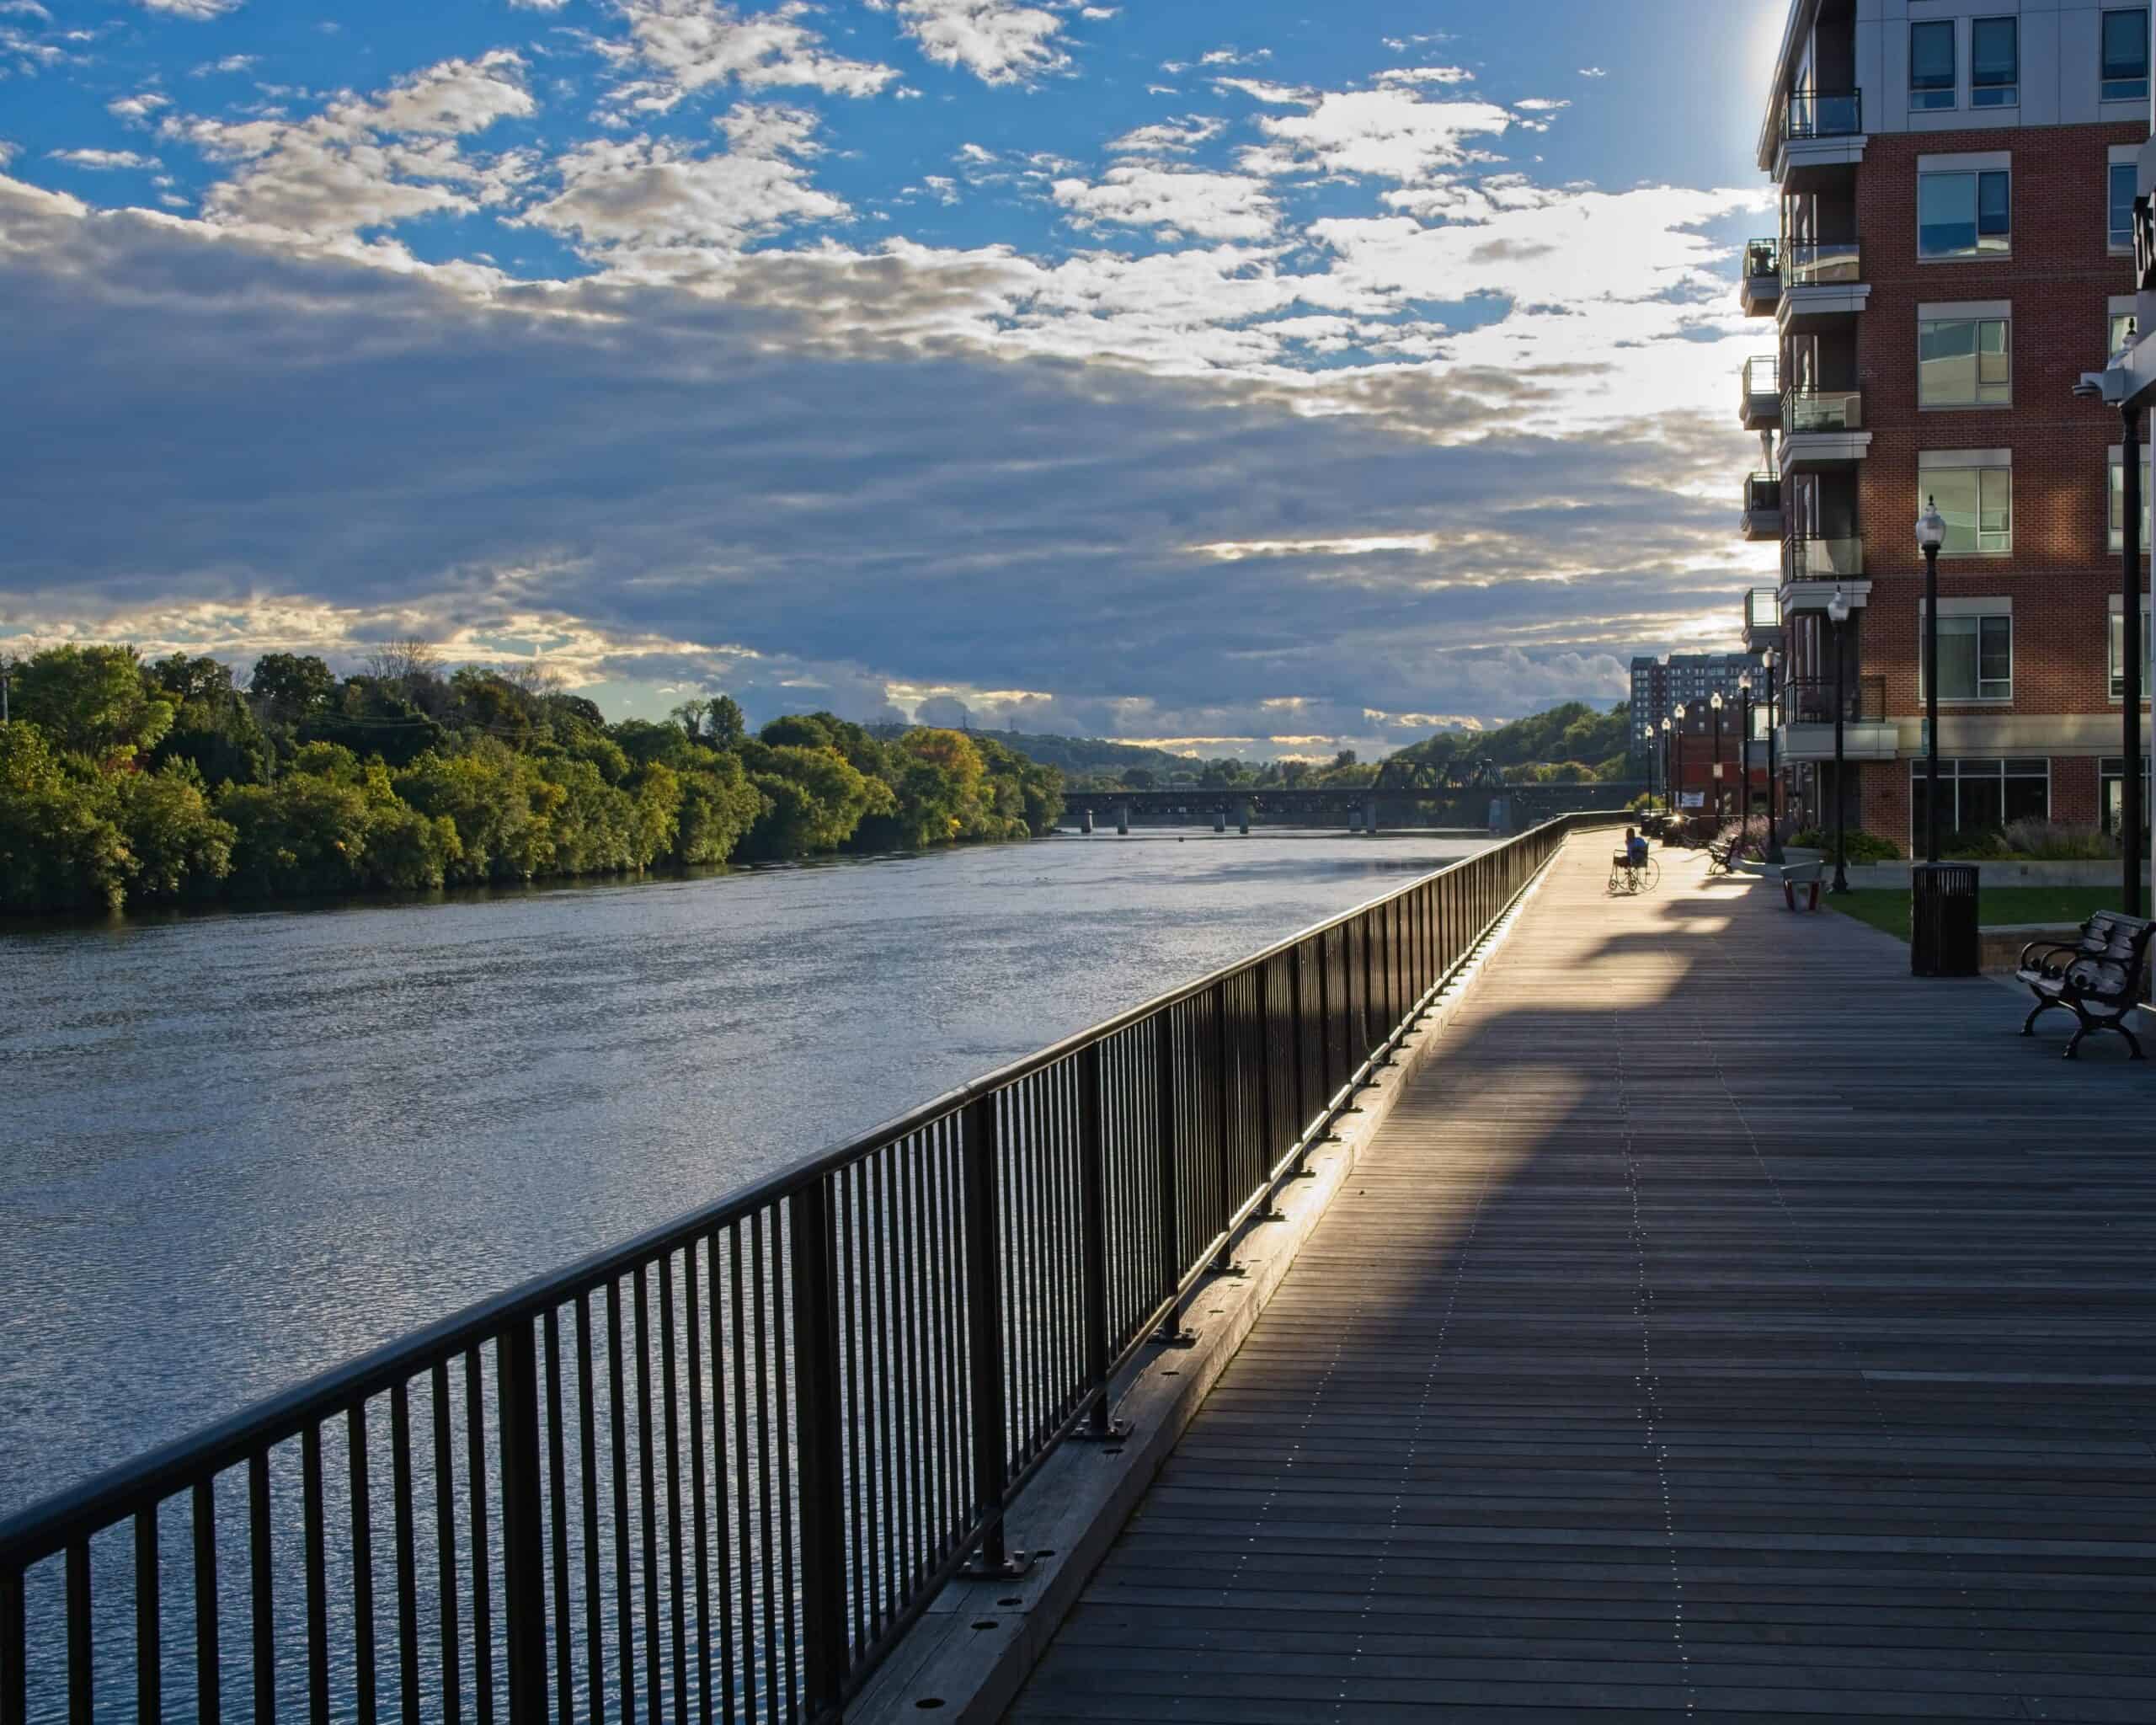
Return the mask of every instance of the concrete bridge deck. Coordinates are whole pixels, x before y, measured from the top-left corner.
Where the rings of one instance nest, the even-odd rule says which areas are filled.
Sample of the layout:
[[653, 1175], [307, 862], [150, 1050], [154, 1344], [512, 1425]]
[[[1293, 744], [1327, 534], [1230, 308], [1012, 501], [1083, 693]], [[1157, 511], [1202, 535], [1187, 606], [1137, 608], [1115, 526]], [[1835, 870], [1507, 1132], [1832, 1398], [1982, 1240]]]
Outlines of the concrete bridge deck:
[[1993, 981], [1915, 982], [1893, 943], [1833, 912], [1791, 916], [1771, 888], [1702, 879], [1696, 860], [1668, 852], [1657, 895], [1606, 899], [1606, 840], [1573, 841], [1450, 1024], [1444, 1048], [1377, 1138], [1007, 1717], [1020, 1725], [1080, 1720], [1315, 1721], [1946, 1718], [2156, 1719], [2156, 1077], [2110, 1038], [2062, 1062], [2067, 1020], [2025, 1042], [2015, 998]]

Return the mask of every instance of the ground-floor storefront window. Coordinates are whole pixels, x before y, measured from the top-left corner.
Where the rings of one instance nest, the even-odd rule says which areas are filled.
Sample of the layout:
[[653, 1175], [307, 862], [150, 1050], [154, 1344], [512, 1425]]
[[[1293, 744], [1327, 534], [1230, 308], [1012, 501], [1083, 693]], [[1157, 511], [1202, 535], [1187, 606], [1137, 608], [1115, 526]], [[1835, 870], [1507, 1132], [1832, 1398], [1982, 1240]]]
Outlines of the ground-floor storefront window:
[[[1961, 758], [1940, 761], [1939, 766], [1941, 834], [1974, 838], [2001, 831], [2014, 820], [2048, 819], [2050, 804], [2049, 762], [2044, 759]], [[1927, 776], [1925, 761], [1920, 757], [1911, 761], [1912, 846], [1920, 846], [1927, 825]]]

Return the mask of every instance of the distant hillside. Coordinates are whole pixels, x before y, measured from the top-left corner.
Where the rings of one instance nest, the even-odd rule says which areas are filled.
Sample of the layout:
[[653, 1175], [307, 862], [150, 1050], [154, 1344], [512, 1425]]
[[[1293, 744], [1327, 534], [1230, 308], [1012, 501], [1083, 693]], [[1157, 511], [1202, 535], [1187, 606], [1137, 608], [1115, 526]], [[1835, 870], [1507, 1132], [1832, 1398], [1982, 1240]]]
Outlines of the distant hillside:
[[[1098, 740], [990, 729], [979, 734], [1038, 764], [1058, 767], [1070, 779], [1096, 773], [1113, 777], [1134, 768], [1159, 774], [1193, 771], [1200, 763], [1162, 749]], [[911, 728], [901, 724], [869, 727], [880, 740], [903, 734]]]
[[1511, 770], [1573, 763], [1603, 771], [1604, 777], [1618, 776], [1630, 741], [1629, 702], [1620, 702], [1607, 710], [1580, 702], [1566, 702], [1492, 730], [1480, 732], [1448, 731], [1394, 753], [1383, 764], [1381, 772], [1387, 779], [1435, 784], [1466, 782], [1486, 764], [1511, 777]]

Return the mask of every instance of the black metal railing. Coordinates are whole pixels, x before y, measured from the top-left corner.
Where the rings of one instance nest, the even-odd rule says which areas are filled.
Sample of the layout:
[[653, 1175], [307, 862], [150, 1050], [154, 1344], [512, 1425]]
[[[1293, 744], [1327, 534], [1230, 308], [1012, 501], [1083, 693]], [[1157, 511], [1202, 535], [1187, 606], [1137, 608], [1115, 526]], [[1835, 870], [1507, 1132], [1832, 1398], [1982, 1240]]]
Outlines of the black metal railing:
[[1746, 280], [1753, 283], [1779, 277], [1780, 267], [1779, 259], [1779, 242], [1774, 239], [1763, 238], [1747, 241], [1744, 249], [1743, 271]]
[[1785, 285], [1790, 288], [1861, 282], [1863, 276], [1860, 242], [1851, 239], [1841, 241], [1808, 240], [1786, 243], [1782, 252]]
[[1863, 131], [1860, 91], [1827, 93], [1802, 89], [1790, 93], [1784, 109], [1782, 136], [1791, 141], [1858, 135]]
[[1793, 387], [1784, 393], [1781, 408], [1782, 430], [1785, 436], [1816, 433], [1831, 433], [1862, 429], [1864, 422], [1861, 390]]
[[1110, 1383], [1215, 1268], [1453, 971], [1575, 827], [1609, 815], [1556, 819], [948, 1094], [867, 1135], [622, 1246], [478, 1306], [0, 1522], [0, 1723], [122, 1717], [828, 1720], [960, 1567], [1006, 1573], [1004, 1515], [1027, 1477], [1066, 1438], [1110, 1434]]
[[[1748, 515], [1768, 513], [1779, 514], [1781, 507], [1780, 483], [1777, 476], [1766, 473], [1753, 473], [1744, 480], [1744, 512]], [[1748, 593], [1748, 607], [1752, 595]]]
[[[1782, 691], [1785, 721], [1791, 724], [1833, 724], [1838, 690], [1833, 679], [1792, 679]], [[1886, 718], [1886, 680], [1883, 675], [1865, 674], [1846, 677], [1838, 691], [1844, 723], [1883, 723]]]

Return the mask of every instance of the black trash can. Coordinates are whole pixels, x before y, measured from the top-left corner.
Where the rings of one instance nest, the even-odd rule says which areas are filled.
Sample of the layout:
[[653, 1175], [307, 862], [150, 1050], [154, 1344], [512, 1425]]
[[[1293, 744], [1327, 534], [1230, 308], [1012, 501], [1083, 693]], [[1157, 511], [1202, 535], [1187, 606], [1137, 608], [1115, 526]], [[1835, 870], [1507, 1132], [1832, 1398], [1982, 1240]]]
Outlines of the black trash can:
[[1912, 870], [1911, 940], [1912, 974], [1922, 977], [1961, 977], [1978, 975], [1981, 968], [1978, 925], [1978, 868], [1972, 863], [1917, 864]]

